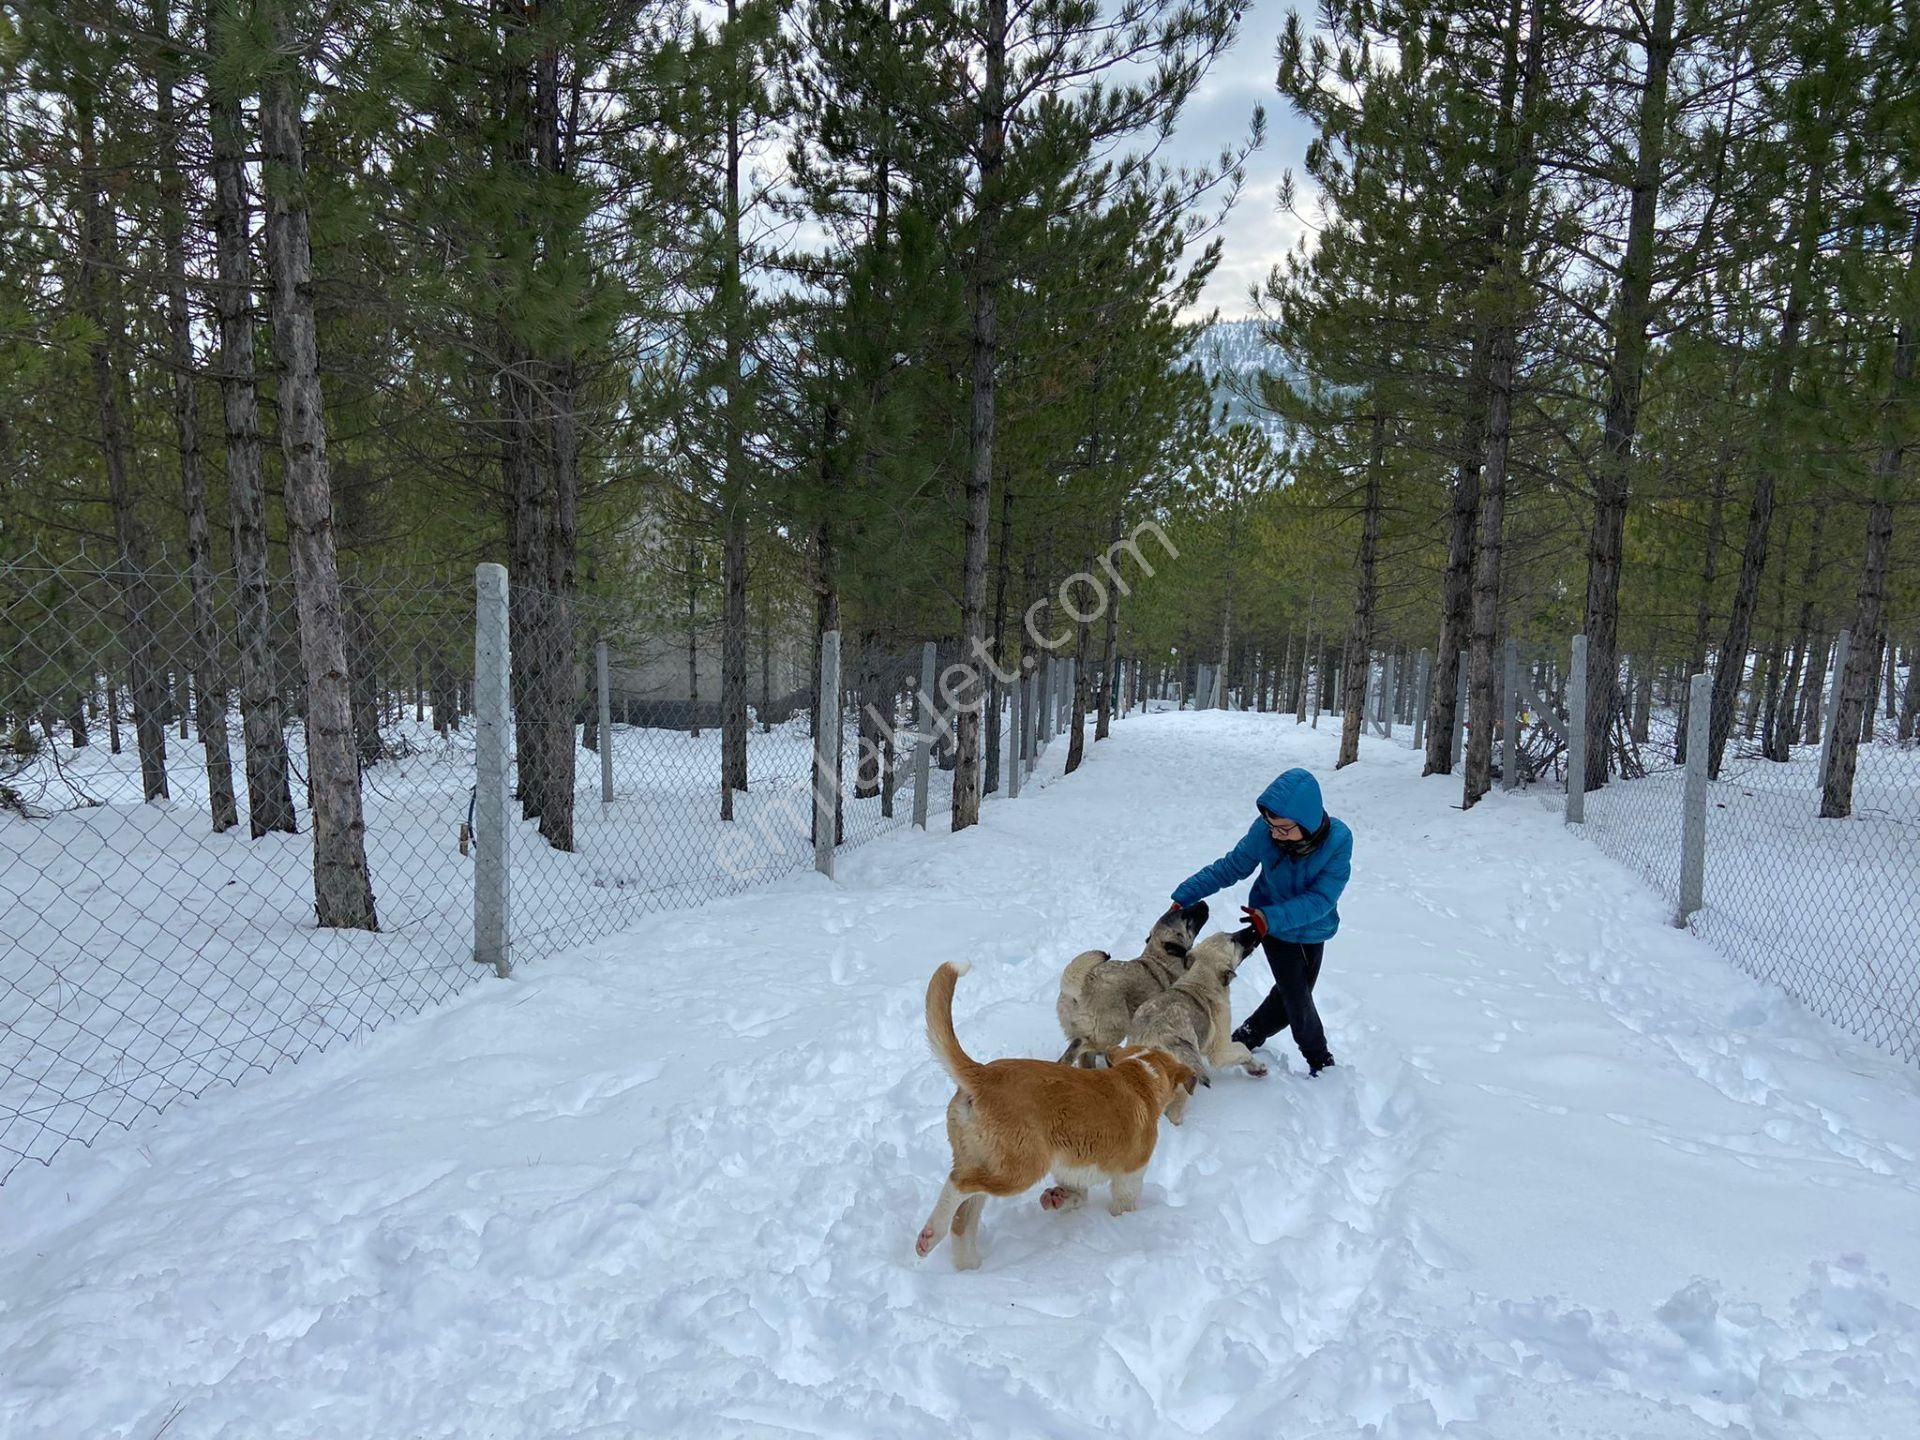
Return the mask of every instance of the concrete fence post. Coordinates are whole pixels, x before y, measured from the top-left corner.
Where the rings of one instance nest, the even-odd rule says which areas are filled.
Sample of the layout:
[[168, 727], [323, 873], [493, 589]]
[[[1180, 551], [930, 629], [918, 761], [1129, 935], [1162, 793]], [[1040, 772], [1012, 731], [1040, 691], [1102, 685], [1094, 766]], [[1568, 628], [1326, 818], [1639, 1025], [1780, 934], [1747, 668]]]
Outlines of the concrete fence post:
[[1469, 651], [1463, 649], [1459, 653], [1456, 687], [1456, 700], [1451, 740], [1451, 765], [1457, 772], [1462, 760], [1470, 690]]
[[1704, 876], [1709, 785], [1710, 709], [1712, 701], [1712, 679], [1705, 673], [1692, 676], [1688, 717], [1688, 750], [1685, 774], [1678, 910], [1673, 923], [1682, 929], [1704, 903]]
[[1432, 656], [1428, 650], [1422, 649], [1417, 659], [1416, 678], [1412, 700], [1414, 708], [1412, 720], [1414, 731], [1412, 739], [1412, 748], [1417, 751], [1424, 749], [1426, 729], [1431, 698], [1432, 666]]
[[597, 716], [601, 781], [601, 804], [610, 804], [614, 798], [608, 646], [605, 640], [596, 642]]
[[1587, 673], [1587, 636], [1578, 633], [1572, 639], [1570, 670], [1568, 680], [1567, 782], [1565, 818], [1567, 824], [1584, 824], [1584, 807], [1588, 714]]
[[473, 958], [477, 963], [491, 965], [502, 979], [510, 975], [510, 833], [508, 823], [511, 706], [507, 570], [499, 564], [480, 564], [476, 571], [476, 603], [474, 711], [476, 724], [474, 945]]
[[917, 737], [913, 765], [914, 793], [912, 823], [916, 828], [927, 829], [930, 798], [932, 752], [936, 737], [936, 645], [930, 641], [924, 643], [920, 679], [916, 692]]
[[1006, 687], [1009, 707], [1006, 726], [1007, 754], [1006, 770], [1008, 799], [1015, 799], [1019, 797], [1024, 770], [1023, 763], [1023, 718], [1021, 700], [1024, 687], [1024, 678], [1017, 678]]
[[1506, 642], [1502, 709], [1504, 721], [1503, 767], [1503, 787], [1510, 791], [1519, 788], [1519, 676], [1520, 672], [1517, 641], [1510, 639]]
[[[1848, 662], [1852, 636], [1849, 628], [1842, 628], [1836, 637], [1831, 672], [1830, 692], [1826, 700], [1819, 766], [1816, 779], [1816, 785], [1824, 791], [1832, 749], [1835, 726], [1838, 716], [1845, 669]], [[1869, 695], [1869, 709], [1873, 699]]]
[[1390, 740], [1392, 736], [1397, 698], [1396, 683], [1397, 655], [1390, 649], [1385, 655], [1381, 685], [1383, 721], [1382, 737]]
[[1029, 677], [1028, 766], [1030, 776], [1036, 767], [1045, 743], [1045, 712], [1046, 698], [1045, 675], [1047, 661], [1043, 659], [1038, 664], [1034, 673]]
[[1057, 659], [1049, 654], [1041, 672], [1041, 701], [1038, 714], [1036, 756], [1047, 749], [1054, 733], [1054, 706], [1057, 689], [1055, 678]]
[[817, 696], [820, 719], [816, 735], [814, 773], [814, 837], [816, 870], [832, 879], [834, 871], [834, 846], [836, 830], [837, 794], [840, 782], [839, 766], [842, 725], [840, 686], [840, 631], [830, 630], [822, 634]]

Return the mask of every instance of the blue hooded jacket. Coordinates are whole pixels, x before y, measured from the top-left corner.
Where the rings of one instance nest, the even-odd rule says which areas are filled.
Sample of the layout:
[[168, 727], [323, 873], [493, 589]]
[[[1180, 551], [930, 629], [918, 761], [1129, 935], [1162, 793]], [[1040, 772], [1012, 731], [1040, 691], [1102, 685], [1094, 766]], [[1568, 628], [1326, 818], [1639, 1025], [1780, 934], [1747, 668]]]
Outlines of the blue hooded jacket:
[[[1242, 880], [1257, 868], [1262, 872], [1251, 888], [1249, 904], [1263, 912], [1272, 938], [1303, 943], [1326, 941], [1338, 931], [1337, 902], [1351, 874], [1352, 834], [1340, 820], [1331, 819], [1325, 839], [1308, 855], [1297, 857], [1286, 852], [1272, 837], [1264, 818], [1259, 818], [1230, 852], [1184, 881], [1173, 893], [1172, 899], [1184, 907]], [[1259, 805], [1267, 812], [1293, 821], [1311, 836], [1326, 817], [1318, 781], [1307, 770], [1295, 768], [1276, 778], [1259, 796]]]

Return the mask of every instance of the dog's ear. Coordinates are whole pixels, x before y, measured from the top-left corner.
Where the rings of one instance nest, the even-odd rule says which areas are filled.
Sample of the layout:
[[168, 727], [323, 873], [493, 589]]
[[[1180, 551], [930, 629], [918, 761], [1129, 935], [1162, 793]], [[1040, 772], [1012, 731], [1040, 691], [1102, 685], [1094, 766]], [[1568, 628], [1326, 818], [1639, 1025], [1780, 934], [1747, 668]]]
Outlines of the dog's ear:
[[1211, 1088], [1210, 1079], [1202, 1073], [1175, 1061], [1173, 1068], [1175, 1082], [1191, 1096], [1201, 1084]]
[[1118, 1065], [1138, 1053], [1137, 1049], [1131, 1049], [1123, 1044], [1118, 1044], [1109, 1047], [1103, 1052], [1105, 1060], [1110, 1068]]

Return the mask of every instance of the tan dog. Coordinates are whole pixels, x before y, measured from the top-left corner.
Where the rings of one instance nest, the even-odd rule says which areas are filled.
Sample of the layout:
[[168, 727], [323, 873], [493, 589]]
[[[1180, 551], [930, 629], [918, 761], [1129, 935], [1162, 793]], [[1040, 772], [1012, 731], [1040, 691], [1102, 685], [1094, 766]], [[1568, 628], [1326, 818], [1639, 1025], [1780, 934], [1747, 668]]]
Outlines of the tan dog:
[[[1188, 969], [1170, 989], [1146, 1001], [1134, 1015], [1127, 1038], [1132, 1045], [1163, 1050], [1191, 1069], [1205, 1085], [1208, 1067], [1244, 1066], [1250, 1075], [1265, 1076], [1268, 1068], [1244, 1045], [1230, 1038], [1232, 1027], [1228, 988], [1241, 963], [1260, 946], [1257, 934], [1250, 928], [1210, 935], [1193, 948]], [[1171, 1123], [1181, 1124], [1192, 1088], [1175, 1095], [1165, 1112]]]
[[930, 1217], [916, 1239], [916, 1254], [924, 1258], [951, 1229], [956, 1270], [977, 1268], [980, 1217], [986, 1197], [1019, 1195], [1051, 1172], [1057, 1183], [1041, 1195], [1043, 1209], [1068, 1210], [1085, 1203], [1089, 1185], [1105, 1179], [1111, 1187], [1110, 1212], [1117, 1216], [1138, 1205], [1143, 1174], [1157, 1142], [1159, 1118], [1174, 1097], [1195, 1085], [1194, 1072], [1162, 1051], [1114, 1048], [1107, 1069], [1081, 1069], [1041, 1060], [1004, 1059], [981, 1065], [966, 1054], [953, 1031], [951, 1009], [956, 980], [971, 967], [965, 962], [949, 962], [934, 972], [926, 996], [926, 1028], [936, 1055], [959, 1087], [947, 1108], [947, 1129], [952, 1155], [951, 1171]]
[[1062, 977], [1055, 1013], [1069, 1042], [1060, 1063], [1094, 1067], [1106, 1050], [1123, 1042], [1134, 1013], [1150, 998], [1167, 990], [1186, 970], [1193, 941], [1208, 920], [1208, 906], [1203, 902], [1163, 916], [1151, 930], [1144, 953], [1133, 961], [1115, 962], [1103, 951], [1086, 951], [1069, 963]]

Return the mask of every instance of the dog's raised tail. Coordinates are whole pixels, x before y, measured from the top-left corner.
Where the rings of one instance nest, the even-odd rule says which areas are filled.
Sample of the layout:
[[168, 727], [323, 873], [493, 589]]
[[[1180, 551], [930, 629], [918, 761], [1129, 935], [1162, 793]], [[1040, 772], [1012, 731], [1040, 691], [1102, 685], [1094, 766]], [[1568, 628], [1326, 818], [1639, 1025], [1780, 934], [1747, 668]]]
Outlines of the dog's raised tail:
[[925, 1015], [927, 1035], [936, 1056], [958, 1085], [967, 1090], [970, 1075], [981, 1067], [962, 1048], [953, 1027], [952, 1016], [952, 1001], [958, 978], [971, 968], [969, 961], [961, 960], [943, 963], [934, 973], [927, 988]]
[[1110, 959], [1109, 955], [1104, 951], [1090, 950], [1077, 956], [1068, 964], [1061, 977], [1060, 995], [1070, 1002], [1077, 1002], [1080, 998], [1087, 979], [1096, 968]]

